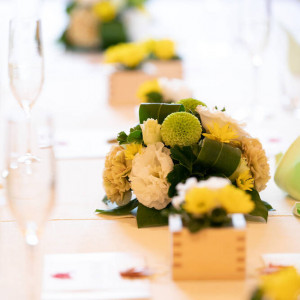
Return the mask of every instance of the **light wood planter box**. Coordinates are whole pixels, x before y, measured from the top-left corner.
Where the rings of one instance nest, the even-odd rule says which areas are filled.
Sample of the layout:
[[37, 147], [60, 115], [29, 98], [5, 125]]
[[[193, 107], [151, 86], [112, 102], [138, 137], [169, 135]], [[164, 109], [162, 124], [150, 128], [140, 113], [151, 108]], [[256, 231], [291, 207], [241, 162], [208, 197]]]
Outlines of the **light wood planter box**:
[[172, 264], [173, 280], [206, 280], [245, 279], [246, 257], [246, 223], [243, 215], [239, 214], [232, 215], [233, 227], [217, 228], [210, 228], [202, 230], [196, 233], [190, 233], [188, 229], [183, 227], [180, 216], [170, 216], [169, 221], [169, 228], [171, 233], [172, 251], [172, 256], [173, 260]]
[[155, 66], [156, 70], [156, 76], [158, 77], [177, 78], [182, 79], [183, 77], [183, 70], [182, 61], [180, 60], [152, 60], [149, 62]]
[[140, 101], [137, 96], [137, 91], [139, 87], [142, 83], [155, 77], [154, 75], [150, 75], [146, 73], [141, 70], [128, 70], [124, 71], [116, 71], [110, 75], [109, 98], [109, 104], [113, 106], [124, 106], [129, 105], [131, 106], [140, 104]]

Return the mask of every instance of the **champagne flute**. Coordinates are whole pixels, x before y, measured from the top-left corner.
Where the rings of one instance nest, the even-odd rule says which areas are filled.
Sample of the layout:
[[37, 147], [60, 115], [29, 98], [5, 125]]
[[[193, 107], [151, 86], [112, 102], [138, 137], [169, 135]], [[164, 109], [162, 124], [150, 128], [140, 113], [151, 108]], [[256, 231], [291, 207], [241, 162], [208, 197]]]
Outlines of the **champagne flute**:
[[29, 164], [36, 159], [31, 153], [30, 144], [31, 111], [41, 91], [44, 80], [44, 66], [43, 51], [41, 35], [41, 21], [34, 18], [20, 18], [11, 19], [9, 30], [9, 56], [8, 60], [9, 68], [10, 87], [14, 96], [25, 113], [27, 119], [28, 137], [26, 154], [19, 158]]
[[251, 103], [251, 116], [256, 118], [262, 118], [264, 114], [261, 108], [259, 94], [259, 82], [261, 66], [263, 65], [263, 55], [268, 42], [270, 31], [271, 7], [271, 0], [242, 0], [243, 9], [241, 15], [241, 20], [240, 33], [242, 42], [248, 51], [250, 58], [252, 67], [253, 79], [253, 95]]
[[[41, 287], [40, 276], [41, 267], [39, 257], [39, 250], [38, 246], [42, 232], [54, 205], [55, 191], [55, 170], [53, 150], [49, 139], [44, 136], [40, 139], [38, 135], [38, 131], [33, 127], [31, 141], [32, 139], [32, 152], [38, 159], [29, 164], [24, 161], [19, 160], [20, 154], [24, 153], [27, 146], [24, 137], [24, 132], [27, 128], [24, 125], [28, 120], [20, 120], [16, 121], [10, 120], [8, 124], [7, 137], [6, 170], [6, 196], [8, 204], [24, 236], [28, 252], [28, 273], [26, 286], [27, 292], [27, 299], [34, 300], [40, 299]], [[41, 130], [45, 135], [45, 129]]]

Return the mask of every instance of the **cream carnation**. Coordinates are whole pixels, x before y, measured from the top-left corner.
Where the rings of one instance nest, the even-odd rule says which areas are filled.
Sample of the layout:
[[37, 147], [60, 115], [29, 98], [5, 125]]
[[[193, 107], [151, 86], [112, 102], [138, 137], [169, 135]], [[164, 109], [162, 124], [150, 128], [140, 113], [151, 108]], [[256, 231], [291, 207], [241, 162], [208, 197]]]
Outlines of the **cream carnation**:
[[131, 163], [125, 159], [125, 152], [123, 148], [119, 146], [113, 146], [108, 154], [107, 154], [105, 162], [105, 168], [103, 174], [103, 182], [106, 194], [108, 198], [111, 202], [115, 202], [119, 205], [124, 205], [128, 203], [131, 199], [130, 184], [126, 177], [130, 174], [131, 167]]
[[198, 112], [200, 116], [202, 125], [209, 134], [209, 127], [213, 127], [213, 124], [218, 124], [220, 128], [228, 124], [230, 124], [231, 129], [236, 132], [238, 136], [237, 140], [239, 140], [243, 137], [247, 136], [248, 138], [249, 134], [242, 128], [246, 126], [245, 125], [244, 123], [240, 123], [234, 119], [229, 116], [224, 112], [214, 109], [212, 111], [207, 108], [207, 107], [199, 105], [196, 109], [196, 112]]
[[98, 21], [96, 17], [92, 11], [88, 8], [83, 7], [79, 7], [72, 10], [71, 14], [70, 23], [66, 33], [67, 38], [72, 45], [79, 47], [84, 47], [89, 48], [96, 47], [100, 45], [100, 39], [98, 29]]
[[261, 144], [258, 139], [244, 137], [241, 141], [242, 145], [243, 154], [246, 158], [255, 182], [255, 187], [258, 192], [266, 188], [266, 185], [270, 178], [270, 168], [268, 162], [265, 152]]
[[159, 210], [164, 208], [169, 204], [171, 200], [168, 196], [168, 190], [170, 185], [167, 180], [167, 176], [173, 169], [174, 165], [170, 155], [170, 150], [165, 147], [163, 143], [159, 142], [142, 149], [142, 153], [136, 155], [132, 162], [132, 168], [130, 176], [131, 187], [139, 202], [148, 207], [157, 209]]
[[142, 130], [143, 136], [143, 140], [146, 145], [149, 145], [157, 143], [162, 141], [161, 136], [160, 129], [161, 131], [161, 126], [162, 125], [158, 124], [158, 121], [150, 118], [143, 122], [140, 126]]
[[161, 88], [164, 101], [165, 102], [176, 102], [182, 99], [188, 98], [192, 97], [192, 92], [186, 85], [184, 81], [179, 79], [173, 78], [174, 79], [163, 78], [159, 78], [158, 81]]

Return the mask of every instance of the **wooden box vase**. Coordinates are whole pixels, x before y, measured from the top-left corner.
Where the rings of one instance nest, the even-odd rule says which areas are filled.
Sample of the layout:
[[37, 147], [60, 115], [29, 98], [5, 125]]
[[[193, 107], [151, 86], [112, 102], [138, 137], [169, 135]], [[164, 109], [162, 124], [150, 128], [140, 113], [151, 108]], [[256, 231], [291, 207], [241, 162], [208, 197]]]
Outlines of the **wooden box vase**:
[[140, 104], [140, 101], [137, 96], [137, 91], [139, 87], [142, 83], [155, 77], [154, 75], [146, 73], [142, 70], [124, 70], [118, 71], [113, 72], [110, 76], [109, 82], [109, 104], [112, 106], [132, 106]]
[[157, 77], [161, 77], [174, 78], [182, 79], [183, 77], [183, 69], [182, 62], [179, 58], [175, 60], [154, 60], [148, 61], [155, 66], [156, 72]]
[[188, 229], [183, 227], [180, 215], [169, 216], [169, 227], [171, 235], [172, 263], [172, 274], [174, 280], [222, 280], [226, 279], [230, 280], [241, 279], [245, 279], [246, 257], [246, 223], [243, 215], [235, 213], [232, 217], [232, 226], [228, 227], [203, 229], [196, 233], [191, 233]]

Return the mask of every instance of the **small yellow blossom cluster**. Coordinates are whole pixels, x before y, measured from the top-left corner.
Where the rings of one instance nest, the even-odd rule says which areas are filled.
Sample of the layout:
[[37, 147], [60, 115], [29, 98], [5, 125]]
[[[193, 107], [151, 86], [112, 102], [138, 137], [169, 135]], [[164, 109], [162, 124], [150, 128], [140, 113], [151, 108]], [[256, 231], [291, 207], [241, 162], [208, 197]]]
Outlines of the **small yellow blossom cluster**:
[[92, 8], [92, 9], [94, 13], [101, 22], [108, 22], [114, 19], [116, 19], [115, 18], [117, 14], [117, 8], [114, 4], [113, 1], [108, 1], [104, 0], [106, 1], [101, 1], [94, 4]]
[[223, 208], [228, 213], [250, 213], [254, 208], [254, 204], [249, 195], [243, 191], [237, 188], [232, 185], [227, 185], [223, 187], [218, 189], [210, 189], [206, 187], [194, 187], [187, 191], [185, 197], [185, 201], [183, 204], [183, 208], [188, 212], [195, 215], [204, 214], [211, 212], [214, 208]]
[[148, 53], [144, 45], [140, 43], [123, 43], [112, 47], [108, 48], [106, 52], [105, 53], [105, 62], [108, 63], [120, 64], [121, 65], [131, 69], [136, 68], [145, 60], [148, 55]]
[[164, 39], [158, 40], [150, 39], [143, 43], [144, 44], [149, 52], [149, 53], [153, 53], [154, 56], [159, 59], [164, 60], [168, 60], [172, 59], [177, 56], [176, 55], [176, 49], [174, 41], [168, 39]]
[[300, 275], [294, 267], [279, 267], [274, 269], [274, 271], [268, 274], [261, 276], [261, 283], [260, 288], [264, 296], [266, 296], [266, 299], [275, 300], [295, 300], [299, 299], [300, 293]]
[[162, 94], [162, 89], [159, 84], [158, 79], [154, 79], [152, 80], [148, 80], [141, 84], [137, 92], [137, 95], [139, 99], [143, 102], [148, 102], [148, 94], [151, 93], [157, 93]]

